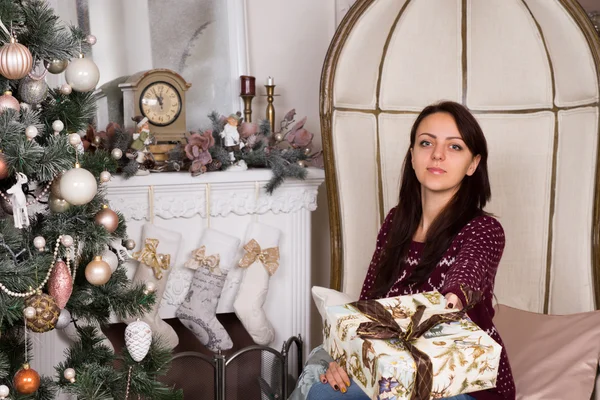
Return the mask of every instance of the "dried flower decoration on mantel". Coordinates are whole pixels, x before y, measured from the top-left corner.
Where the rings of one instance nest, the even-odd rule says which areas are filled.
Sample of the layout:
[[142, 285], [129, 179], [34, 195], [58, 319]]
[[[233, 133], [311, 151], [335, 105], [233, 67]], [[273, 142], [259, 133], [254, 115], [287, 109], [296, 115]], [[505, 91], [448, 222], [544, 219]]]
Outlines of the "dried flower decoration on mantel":
[[[84, 137], [80, 151], [107, 150], [118, 164], [120, 173], [126, 178], [151, 172], [175, 171], [188, 170], [194, 177], [207, 172], [244, 170], [248, 168], [267, 168], [272, 170], [273, 176], [266, 186], [267, 193], [271, 193], [288, 178], [305, 179], [307, 174], [306, 166], [323, 167], [322, 151], [314, 151], [312, 141], [315, 135], [306, 128], [306, 116], [297, 122], [295, 109], [288, 111], [280, 122], [278, 132], [272, 132], [269, 120], [263, 120], [258, 123], [245, 122], [240, 113], [224, 116], [216, 112], [210, 114], [211, 129], [189, 132], [184, 144], [152, 145], [145, 147], [142, 155], [144, 159], [140, 162], [140, 151], [132, 148], [135, 132], [131, 129], [124, 129], [116, 123], [110, 123], [104, 131], [97, 132], [91, 126]], [[153, 150], [161, 148], [161, 154]]]

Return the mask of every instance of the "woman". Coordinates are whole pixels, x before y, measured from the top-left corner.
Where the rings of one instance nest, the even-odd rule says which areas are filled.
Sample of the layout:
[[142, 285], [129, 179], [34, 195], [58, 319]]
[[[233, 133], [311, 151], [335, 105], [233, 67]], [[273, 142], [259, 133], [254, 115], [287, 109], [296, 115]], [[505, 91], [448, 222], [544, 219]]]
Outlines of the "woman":
[[[377, 247], [362, 288], [361, 299], [369, 299], [404, 295], [436, 290], [445, 295], [449, 308], [461, 309], [466, 302], [461, 286], [483, 293], [482, 299], [467, 315], [501, 345], [501, 340], [492, 322], [494, 311], [492, 304], [495, 275], [504, 247], [504, 232], [499, 222], [482, 210], [491, 196], [487, 167], [487, 145], [481, 127], [466, 108], [456, 102], [443, 102], [424, 108], [411, 129], [410, 146], [405, 158], [398, 205], [389, 212], [377, 238]], [[308, 393], [308, 400], [335, 399], [368, 399], [340, 366], [332, 361], [325, 372], [319, 376], [321, 383], [313, 384]], [[515, 387], [506, 353], [503, 349], [496, 388], [474, 393], [452, 397], [447, 400], [515, 400]]]

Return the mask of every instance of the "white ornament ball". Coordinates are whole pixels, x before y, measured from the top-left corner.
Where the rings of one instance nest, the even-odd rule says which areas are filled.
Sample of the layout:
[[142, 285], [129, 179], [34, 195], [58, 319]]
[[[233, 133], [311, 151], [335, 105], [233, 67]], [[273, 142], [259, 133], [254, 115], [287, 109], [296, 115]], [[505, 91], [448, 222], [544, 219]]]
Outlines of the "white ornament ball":
[[120, 148], [116, 148], [111, 151], [111, 155], [113, 159], [118, 160], [122, 158], [123, 154], [122, 150], [118, 149]]
[[147, 282], [145, 285], [145, 291], [147, 294], [152, 293], [156, 290], [156, 286], [154, 282]]
[[152, 332], [149, 325], [142, 321], [136, 321], [129, 324], [125, 331], [125, 341], [127, 349], [134, 361], [139, 362], [144, 359], [148, 352], [152, 341]]
[[92, 36], [91, 34], [86, 37], [86, 41], [91, 45], [95, 45], [97, 41], [97, 39], [93, 34]]
[[36, 317], [36, 309], [33, 307], [30, 306], [23, 309], [23, 315], [24, 315], [26, 319], [30, 320]]
[[25, 134], [29, 141], [30, 140], [34, 139], [38, 134], [38, 128], [33, 125], [31, 125], [26, 128], [25, 133]]
[[72, 368], [68, 368], [64, 370], [63, 375], [65, 379], [70, 381], [73, 382], [76, 374], [74, 369]]
[[71, 94], [72, 92], [72, 87], [67, 83], [63, 83], [65, 84], [61, 85], [60, 89], [59, 89], [62, 94], [67, 95]]
[[106, 171], [102, 171], [100, 175], [100, 181], [104, 183], [109, 182], [112, 176], [111, 176], [110, 172]]
[[106, 249], [101, 255], [103, 261], [107, 263], [110, 267], [112, 273], [113, 272], [117, 269], [118, 265], [118, 258], [116, 254], [112, 251], [110, 249]]
[[60, 240], [62, 245], [65, 247], [70, 247], [73, 245], [74, 241], [73, 237], [70, 235], [63, 235]]
[[70, 312], [66, 309], [62, 309], [60, 313], [59, 317], [55, 325], [56, 330], [57, 329], [64, 329], [70, 324], [72, 319], [71, 316]]
[[76, 167], [63, 174], [60, 180], [60, 190], [62, 198], [72, 205], [81, 205], [89, 203], [93, 199], [97, 192], [97, 183], [95, 177], [88, 171], [80, 167]]
[[82, 57], [71, 61], [65, 72], [65, 78], [67, 82], [73, 90], [81, 92], [87, 92], [93, 90], [96, 86], [99, 80], [100, 76], [99, 70], [95, 63], [89, 59]]
[[35, 236], [33, 243], [36, 248], [40, 251], [43, 251], [45, 247], [46, 243], [46, 242], [45, 238], [41, 236], [37, 236], [36, 238]]
[[73, 133], [69, 135], [69, 142], [72, 146], [76, 147], [82, 142], [81, 137], [78, 133]]
[[0, 385], [0, 399], [3, 399], [7, 397], [10, 393], [9, 388], [5, 385]]
[[64, 124], [63, 122], [59, 120], [55, 120], [52, 124], [52, 128], [55, 133], [60, 133], [64, 128]]

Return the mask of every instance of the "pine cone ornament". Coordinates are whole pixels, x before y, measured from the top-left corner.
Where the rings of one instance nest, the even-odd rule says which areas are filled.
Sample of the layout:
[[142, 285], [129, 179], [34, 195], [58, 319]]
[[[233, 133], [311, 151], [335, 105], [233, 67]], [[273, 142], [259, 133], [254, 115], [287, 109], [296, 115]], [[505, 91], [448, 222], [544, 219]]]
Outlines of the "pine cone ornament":
[[135, 321], [128, 325], [125, 331], [125, 341], [127, 349], [134, 361], [139, 362], [144, 359], [148, 352], [152, 341], [152, 332], [150, 326], [146, 323], [142, 321]]

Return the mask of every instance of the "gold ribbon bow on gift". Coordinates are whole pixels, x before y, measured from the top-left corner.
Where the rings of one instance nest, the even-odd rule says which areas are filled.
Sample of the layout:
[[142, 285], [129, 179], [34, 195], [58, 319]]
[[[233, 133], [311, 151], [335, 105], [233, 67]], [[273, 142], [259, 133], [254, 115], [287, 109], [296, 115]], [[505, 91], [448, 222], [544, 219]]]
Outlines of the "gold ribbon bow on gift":
[[269, 275], [271, 276], [275, 273], [279, 266], [279, 248], [277, 247], [269, 248], [262, 250], [260, 246], [256, 240], [252, 239], [243, 247], [246, 253], [240, 261], [238, 265], [242, 268], [247, 268], [254, 262], [258, 260], [264, 265]]
[[189, 260], [185, 263], [185, 267], [196, 271], [199, 267], [203, 267], [209, 270], [213, 274], [218, 275], [222, 275], [222, 272], [219, 267], [220, 262], [220, 258], [219, 254], [209, 255], [211, 256], [206, 256], [206, 246], [202, 246], [192, 252], [193, 258]]
[[170, 254], [158, 254], [157, 249], [159, 242], [157, 239], [147, 238], [141, 251], [133, 253], [133, 258], [143, 263], [152, 268], [155, 278], [160, 280], [162, 277], [162, 270], [167, 270], [170, 266]]

